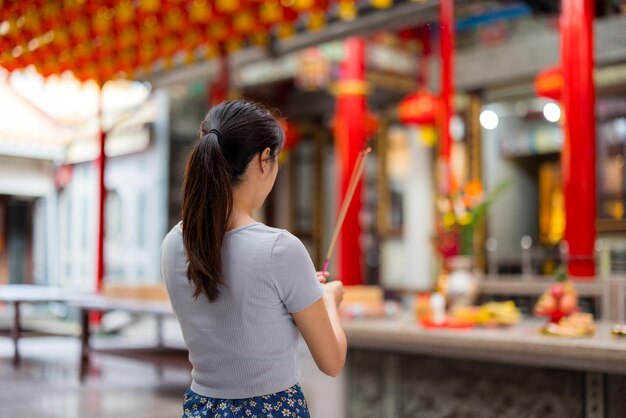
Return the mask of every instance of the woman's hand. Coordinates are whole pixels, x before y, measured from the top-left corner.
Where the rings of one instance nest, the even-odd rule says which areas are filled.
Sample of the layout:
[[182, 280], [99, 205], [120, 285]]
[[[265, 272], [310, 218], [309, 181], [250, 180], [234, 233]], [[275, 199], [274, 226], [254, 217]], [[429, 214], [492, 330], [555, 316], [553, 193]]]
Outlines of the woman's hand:
[[327, 271], [317, 271], [317, 277], [320, 282], [320, 283], [324, 284], [327, 280], [327, 279], [330, 275], [331, 274]]
[[293, 318], [309, 349], [317, 365], [322, 372], [330, 376], [337, 376], [341, 371], [345, 363], [347, 348], [347, 341], [339, 319], [338, 307], [342, 301], [344, 293], [342, 283], [338, 281], [326, 282], [329, 273], [318, 272], [317, 276], [321, 283], [324, 291], [322, 298], [303, 310], [292, 314]]
[[343, 299], [344, 293], [343, 285], [341, 281], [333, 281], [326, 283], [323, 284], [325, 295], [324, 293], [324, 297], [331, 300], [335, 303], [336, 307], [339, 307]]

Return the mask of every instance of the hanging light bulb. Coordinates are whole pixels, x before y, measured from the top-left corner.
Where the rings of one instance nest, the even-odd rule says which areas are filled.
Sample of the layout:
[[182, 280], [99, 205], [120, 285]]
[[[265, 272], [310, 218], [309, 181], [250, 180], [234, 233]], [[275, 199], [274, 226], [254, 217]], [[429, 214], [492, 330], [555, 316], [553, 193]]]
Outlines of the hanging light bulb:
[[543, 114], [546, 120], [553, 123], [558, 122], [561, 116], [561, 110], [558, 104], [552, 102], [545, 104], [545, 105], [543, 109]]
[[485, 110], [481, 112], [479, 119], [482, 127], [488, 130], [493, 130], [498, 126], [499, 122], [499, 118], [496, 112], [492, 110]]

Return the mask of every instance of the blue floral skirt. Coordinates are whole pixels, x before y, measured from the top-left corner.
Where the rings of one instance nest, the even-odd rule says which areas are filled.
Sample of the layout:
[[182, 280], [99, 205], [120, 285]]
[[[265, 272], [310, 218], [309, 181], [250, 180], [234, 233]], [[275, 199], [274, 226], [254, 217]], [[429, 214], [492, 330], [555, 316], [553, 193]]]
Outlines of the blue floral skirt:
[[189, 389], [185, 393], [183, 401], [183, 413], [182, 418], [233, 418], [237, 417], [252, 418], [310, 418], [308, 407], [300, 386], [297, 384], [292, 387], [283, 391], [272, 394], [242, 399], [218, 399], [202, 396]]

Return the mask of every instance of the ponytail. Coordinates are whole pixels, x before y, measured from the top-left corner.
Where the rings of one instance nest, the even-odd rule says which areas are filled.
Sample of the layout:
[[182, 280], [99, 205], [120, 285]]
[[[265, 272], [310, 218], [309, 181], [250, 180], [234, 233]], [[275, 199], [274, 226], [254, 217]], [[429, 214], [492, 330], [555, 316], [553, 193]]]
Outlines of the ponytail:
[[218, 141], [218, 131], [213, 131], [202, 137], [190, 156], [186, 169], [183, 193], [182, 216], [183, 239], [188, 259], [187, 277], [194, 287], [194, 298], [198, 297], [202, 291], [212, 303], [219, 294], [219, 286], [223, 284], [223, 276], [221, 258], [221, 247], [232, 208], [232, 192], [227, 165]]
[[182, 199], [182, 219], [183, 241], [188, 260], [187, 274], [189, 282], [194, 286], [193, 297], [197, 298], [203, 292], [211, 303], [219, 296], [220, 287], [225, 284], [221, 259], [221, 248], [233, 205], [233, 191], [243, 180], [246, 169], [254, 156], [269, 148], [273, 157], [277, 156], [284, 143], [284, 134], [274, 116], [266, 109], [257, 104], [243, 100], [224, 102], [210, 109], [200, 127], [200, 137], [190, 155], [186, 165]]

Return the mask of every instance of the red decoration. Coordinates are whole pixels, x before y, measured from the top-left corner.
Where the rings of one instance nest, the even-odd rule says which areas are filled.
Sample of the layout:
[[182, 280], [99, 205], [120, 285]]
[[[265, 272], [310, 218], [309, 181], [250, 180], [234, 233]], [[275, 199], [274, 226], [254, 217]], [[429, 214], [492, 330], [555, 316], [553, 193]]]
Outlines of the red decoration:
[[295, 147], [299, 143], [301, 136], [300, 132], [296, 125], [283, 118], [278, 121], [285, 134], [285, 143], [283, 147], [283, 150], [287, 151]]
[[329, 4], [329, 0], [294, 0], [292, 8], [299, 12], [308, 12], [316, 10], [323, 10], [327, 8]]
[[561, 100], [564, 83], [563, 72], [560, 66], [548, 68], [539, 72], [535, 79], [534, 85], [536, 93], [538, 96], [550, 98], [557, 101]]
[[370, 137], [376, 134], [379, 128], [380, 124], [379, 117], [375, 114], [370, 112], [366, 112], [364, 123], [365, 133], [366, 137]]
[[562, 318], [569, 316], [578, 311], [579, 311], [578, 302], [578, 295], [571, 281], [567, 280], [566, 281], [554, 283], [540, 297], [534, 309], [534, 314], [538, 316], [544, 316], [549, 318], [551, 323], [558, 324]]
[[435, 124], [437, 112], [437, 99], [428, 90], [421, 90], [414, 94], [408, 96], [399, 103], [398, 110], [398, 116], [401, 122], [406, 124], [429, 125]]
[[73, 165], [62, 165], [56, 170], [54, 178], [55, 186], [58, 190], [66, 187], [71, 181], [73, 176]]
[[[205, 59], [215, 58], [217, 50], [233, 51], [244, 45], [246, 38], [258, 45], [267, 45], [269, 32], [283, 38], [295, 32], [295, 22], [302, 16], [324, 15], [333, 2], [329, 0], [269, 0], [265, 1], [241, 0], [171, 0], [163, 2], [158, 0], [110, 0], [84, 1], [71, 0], [60, 2], [10, 2], [0, 9], [0, 21], [9, 25], [0, 42], [0, 66], [13, 70], [33, 65], [50, 75], [70, 69], [84, 79], [91, 76], [114, 77], [121, 73], [132, 74], [137, 70], [151, 72], [154, 62], [161, 61], [170, 66], [175, 55], [184, 54], [187, 58], [184, 62], [193, 62], [199, 53], [206, 50]], [[92, 66], [106, 61], [106, 68], [93, 70]], [[119, 51], [130, 51], [122, 57]]]

